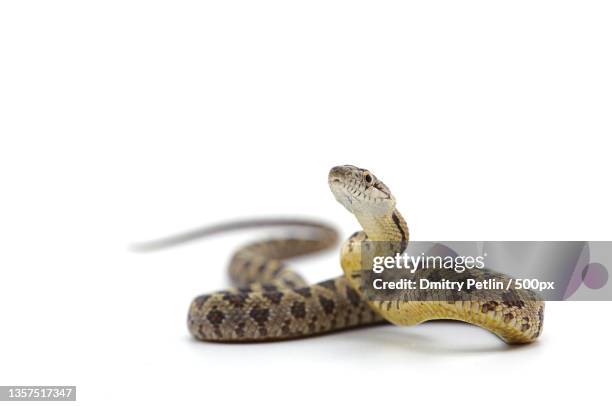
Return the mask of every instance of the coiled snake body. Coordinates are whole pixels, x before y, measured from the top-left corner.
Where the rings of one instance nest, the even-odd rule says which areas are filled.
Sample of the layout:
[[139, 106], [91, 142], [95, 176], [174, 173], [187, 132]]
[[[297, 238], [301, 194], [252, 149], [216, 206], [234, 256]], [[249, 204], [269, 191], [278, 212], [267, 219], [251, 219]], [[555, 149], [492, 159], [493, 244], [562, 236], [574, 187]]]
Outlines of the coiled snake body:
[[[405, 248], [409, 236], [407, 224], [395, 206], [395, 199], [388, 188], [369, 171], [348, 165], [333, 168], [329, 175], [329, 185], [336, 199], [354, 215], [363, 228], [344, 243], [341, 252], [341, 265], [345, 275], [309, 286], [299, 274], [283, 263], [285, 259], [325, 249], [334, 245], [337, 238], [334, 230], [324, 225], [310, 224], [317, 233], [306, 238], [281, 239], [258, 242], [244, 247], [234, 255], [229, 268], [230, 277], [236, 288], [225, 291], [199, 296], [192, 301], [188, 315], [188, 329], [195, 338], [206, 341], [231, 342], [268, 341], [304, 337], [344, 329], [389, 321], [401, 325], [410, 325], [433, 319], [455, 319], [478, 325], [490, 330], [508, 343], [526, 343], [535, 340], [542, 331], [544, 303], [532, 292], [527, 290], [511, 290], [502, 300], [475, 300], [467, 301], [449, 297], [432, 300], [413, 299], [404, 301], [366, 301], [363, 296], [360, 246], [365, 242], [372, 241], [396, 242], [398, 247], [389, 249], [392, 254]], [[465, 277], [480, 279], [493, 276], [503, 280], [505, 276], [485, 270], [466, 272]], [[424, 270], [425, 275], [436, 271]]]

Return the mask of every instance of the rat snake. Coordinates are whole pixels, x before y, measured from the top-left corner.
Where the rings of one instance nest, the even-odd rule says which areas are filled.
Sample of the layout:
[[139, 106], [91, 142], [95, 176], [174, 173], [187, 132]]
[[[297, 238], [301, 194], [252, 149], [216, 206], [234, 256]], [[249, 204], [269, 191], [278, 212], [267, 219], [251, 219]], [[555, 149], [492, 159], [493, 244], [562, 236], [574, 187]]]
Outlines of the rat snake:
[[[199, 340], [218, 342], [251, 342], [279, 340], [305, 337], [349, 328], [390, 322], [400, 325], [411, 325], [434, 319], [453, 319], [475, 324], [491, 331], [508, 343], [526, 343], [534, 341], [542, 331], [544, 303], [533, 291], [512, 289], [495, 298], [468, 299], [445, 293], [434, 298], [407, 297], [403, 300], [387, 301], [365, 298], [363, 291], [364, 278], [362, 252], [363, 247], [371, 242], [390, 242], [380, 254], [391, 255], [405, 250], [409, 236], [407, 224], [395, 206], [396, 202], [388, 187], [367, 170], [346, 165], [332, 168], [329, 174], [329, 185], [336, 199], [356, 218], [364, 230], [353, 234], [343, 245], [341, 251], [341, 265], [345, 275], [309, 286], [302, 277], [282, 261], [286, 259], [323, 250], [334, 246], [337, 240], [336, 231], [325, 224], [309, 222], [271, 222], [239, 223], [173, 239], [169, 243], [193, 239], [216, 231], [262, 225], [278, 224], [307, 227], [312, 232], [308, 236], [255, 242], [237, 251], [230, 262], [229, 274], [235, 288], [196, 297], [191, 303], [188, 314], [188, 327], [191, 334]], [[486, 269], [467, 271], [461, 277], [479, 280], [493, 277], [506, 282], [507, 276]], [[419, 270], [420, 277], [433, 275], [437, 270]]]

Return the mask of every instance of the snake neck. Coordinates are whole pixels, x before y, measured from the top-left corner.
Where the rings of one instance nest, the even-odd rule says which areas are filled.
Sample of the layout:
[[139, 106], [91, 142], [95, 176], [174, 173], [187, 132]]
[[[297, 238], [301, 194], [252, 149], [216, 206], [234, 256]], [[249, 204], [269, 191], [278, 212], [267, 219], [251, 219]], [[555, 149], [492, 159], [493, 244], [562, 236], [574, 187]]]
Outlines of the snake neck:
[[409, 239], [409, 230], [406, 221], [396, 208], [391, 213], [383, 216], [377, 216], [365, 213], [363, 214], [356, 214], [357, 219], [366, 234], [368, 239], [372, 241], [381, 241], [402, 242], [403, 250]]
[[[373, 214], [362, 214], [354, 213], [364, 231], [355, 234], [344, 243], [341, 249], [341, 267], [350, 284], [357, 292], [362, 293], [362, 271], [370, 269], [372, 259], [376, 256], [394, 256], [398, 253], [403, 253], [407, 247], [409, 236], [407, 223], [395, 208], [391, 213], [383, 216], [377, 216]], [[375, 244], [367, 244], [368, 241]]]

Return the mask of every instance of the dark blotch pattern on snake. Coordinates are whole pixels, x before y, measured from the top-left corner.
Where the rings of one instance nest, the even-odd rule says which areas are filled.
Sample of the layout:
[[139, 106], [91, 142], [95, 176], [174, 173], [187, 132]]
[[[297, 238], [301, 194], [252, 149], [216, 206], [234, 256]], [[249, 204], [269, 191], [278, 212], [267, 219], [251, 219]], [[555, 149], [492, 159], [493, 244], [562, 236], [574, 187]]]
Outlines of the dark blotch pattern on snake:
[[282, 239], [256, 243], [245, 247], [236, 253], [230, 264], [230, 275], [237, 288], [225, 291], [200, 296], [194, 299], [190, 307], [188, 322], [189, 329], [193, 336], [201, 340], [229, 342], [238, 341], [261, 341], [287, 339], [315, 335], [368, 324], [379, 323], [385, 321], [364, 302], [344, 277], [339, 277], [308, 286], [301, 277], [279, 260], [318, 251], [335, 244], [337, 234], [331, 229], [319, 230], [320, 240]]

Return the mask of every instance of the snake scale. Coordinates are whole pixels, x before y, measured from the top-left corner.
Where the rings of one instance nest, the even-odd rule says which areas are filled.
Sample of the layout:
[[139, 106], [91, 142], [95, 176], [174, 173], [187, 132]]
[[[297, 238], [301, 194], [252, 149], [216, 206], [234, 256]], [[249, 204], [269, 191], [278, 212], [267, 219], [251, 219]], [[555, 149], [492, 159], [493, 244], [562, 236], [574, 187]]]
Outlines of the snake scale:
[[[341, 264], [344, 275], [309, 286], [302, 277], [283, 261], [289, 258], [315, 252], [334, 246], [337, 240], [337, 233], [327, 225], [303, 223], [315, 232], [305, 237], [269, 240], [252, 243], [237, 251], [230, 262], [229, 274], [235, 288], [199, 296], [192, 301], [188, 313], [188, 327], [191, 334], [199, 340], [218, 342], [254, 342], [300, 338], [350, 328], [390, 322], [400, 325], [411, 325], [433, 319], [449, 319], [465, 321], [488, 329], [508, 343], [526, 343], [534, 341], [542, 331], [544, 304], [533, 292], [526, 290], [512, 290], [499, 300], [486, 299], [467, 301], [449, 297], [432, 300], [414, 299], [403, 301], [365, 301], [363, 293], [360, 247], [370, 241], [385, 241], [398, 243], [396, 247], [389, 249], [392, 254], [405, 248], [409, 237], [407, 223], [396, 208], [396, 202], [388, 187], [368, 170], [349, 165], [331, 168], [328, 180], [330, 188], [337, 200], [357, 219], [363, 230], [356, 233], [343, 244], [341, 251]], [[481, 280], [492, 275], [503, 280], [506, 276], [486, 270], [466, 271], [465, 276]], [[422, 270], [426, 276], [436, 270]]]

